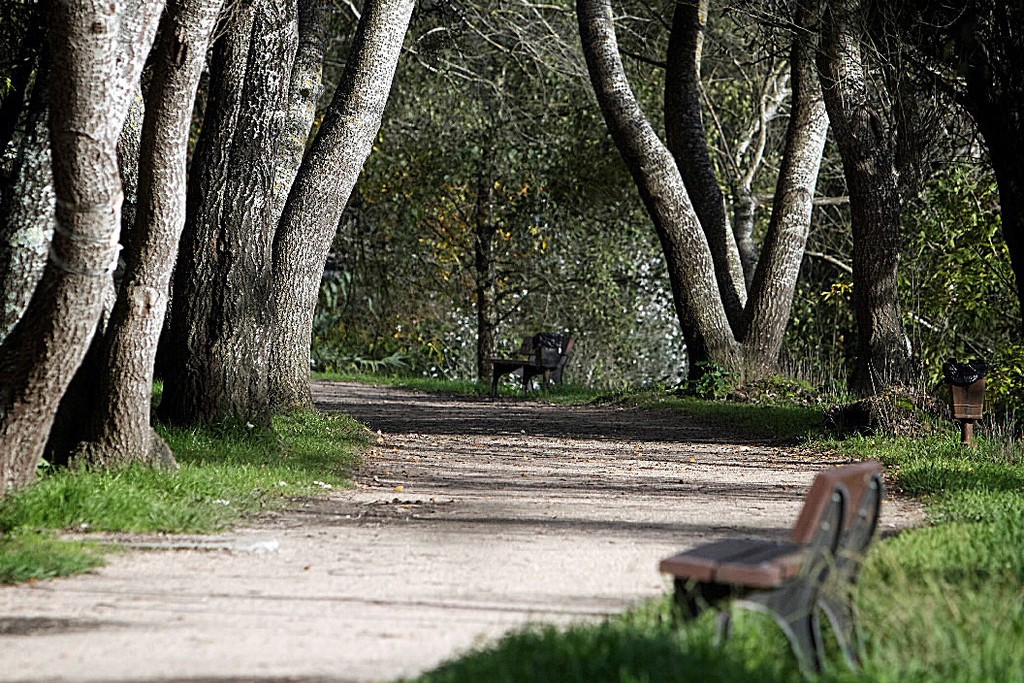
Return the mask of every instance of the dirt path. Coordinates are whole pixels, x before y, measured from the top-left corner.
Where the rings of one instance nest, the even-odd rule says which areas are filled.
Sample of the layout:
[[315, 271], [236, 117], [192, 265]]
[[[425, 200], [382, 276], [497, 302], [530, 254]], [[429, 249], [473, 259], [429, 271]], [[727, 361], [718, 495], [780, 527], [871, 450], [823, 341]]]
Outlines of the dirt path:
[[[475, 401], [337, 383], [316, 383], [313, 391], [322, 408], [349, 412], [382, 434], [357, 487], [273, 516], [259, 526], [214, 537], [121, 537], [140, 549], [112, 556], [107, 567], [87, 576], [0, 589], [0, 680], [149, 681], [368, 681], [415, 674], [463, 650], [529, 621], [566, 623], [616, 612], [667, 587], [656, 571], [657, 560], [674, 550], [721, 534], [785, 535], [814, 472], [830, 463], [792, 450], [742, 441], [705, 425], [689, 424], [670, 414], [603, 408], [567, 408], [507, 401]], [[889, 530], [920, 519], [916, 506], [888, 500], [882, 523]]]

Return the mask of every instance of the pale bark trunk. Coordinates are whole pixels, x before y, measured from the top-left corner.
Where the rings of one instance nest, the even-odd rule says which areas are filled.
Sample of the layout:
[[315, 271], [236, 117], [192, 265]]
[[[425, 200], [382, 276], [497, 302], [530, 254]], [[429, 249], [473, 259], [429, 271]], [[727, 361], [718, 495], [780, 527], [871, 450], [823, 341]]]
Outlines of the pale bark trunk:
[[815, 189], [828, 128], [828, 121], [814, 65], [813, 46], [809, 45], [805, 34], [798, 32], [791, 55], [792, 104], [782, 165], [777, 182], [770, 224], [763, 244], [762, 257], [756, 268], [744, 320], [743, 344], [745, 373], [754, 379], [775, 373], [810, 227]]
[[676, 310], [686, 341], [692, 377], [699, 369], [698, 362], [711, 359], [728, 369], [737, 369], [740, 356], [719, 292], [711, 250], [672, 156], [654, 132], [633, 95], [623, 69], [613, 24], [610, 0], [578, 0], [576, 4], [583, 49], [597, 99], [614, 141], [631, 173], [659, 236], [666, 259]]
[[699, 221], [707, 237], [715, 265], [715, 274], [723, 304], [733, 330], [738, 330], [747, 295], [739, 250], [729, 223], [725, 199], [718, 182], [708, 149], [707, 135], [702, 118], [700, 67], [704, 33], [707, 20], [708, 0], [681, 0], [675, 7], [667, 52], [664, 107], [666, 143], [674, 158]]
[[145, 106], [141, 86], [134, 89], [118, 146], [118, 159], [124, 198], [122, 209], [122, 242], [135, 224], [138, 200], [140, 149]]
[[103, 375], [101, 379], [97, 442], [88, 444], [83, 456], [91, 466], [106, 466], [137, 462], [174, 467], [174, 456], [149, 425], [154, 359], [166, 309], [172, 268], [185, 218], [186, 162], [192, 111], [210, 37], [224, 0], [171, 0], [163, 19], [151, 64], [152, 78], [141, 138], [138, 185], [138, 217], [127, 243], [125, 253], [126, 269], [103, 349]]
[[849, 188], [853, 241], [853, 296], [858, 335], [856, 363], [849, 387], [860, 395], [877, 393], [892, 385], [906, 383], [911, 379], [910, 344], [903, 326], [897, 283], [900, 242], [899, 237], [900, 204], [890, 140], [881, 117], [873, 109], [869, 99], [860, 45], [862, 37], [858, 22], [863, 9], [860, 0], [833, 0], [826, 5], [823, 15], [818, 66], [826, 104]]
[[774, 68], [765, 84], [759, 98], [757, 119], [750, 126], [735, 148], [733, 161], [736, 175], [730, 181], [732, 200], [733, 231], [739, 252], [745, 281], [749, 296], [758, 259], [758, 249], [753, 237], [754, 233], [756, 213], [759, 203], [753, 188], [755, 178], [763, 162], [769, 123], [777, 117], [782, 106], [791, 95], [789, 69], [785, 66]]
[[[32, 480], [61, 397], [85, 354], [102, 310], [103, 298], [118, 251], [117, 240], [120, 224], [121, 188], [118, 172], [116, 148], [128, 103], [126, 98], [137, 80], [151, 44], [162, 2], [147, 3], [137, 14], [126, 16], [119, 1], [100, 3], [86, 0], [54, 0], [50, 7], [53, 88], [50, 125], [57, 223], [46, 270], [26, 313], [0, 348], [0, 496]], [[130, 38], [124, 46], [118, 39], [121, 31]]]
[[342, 79], [315, 139], [300, 168], [283, 213], [274, 244], [274, 315], [271, 372], [271, 391], [275, 408], [287, 409], [311, 404], [308, 382], [312, 328], [319, 287], [329, 248], [335, 234], [339, 219], [378, 132], [413, 7], [413, 0], [368, 0], [363, 10]]
[[4, 199], [0, 219], [0, 321], [0, 343], [7, 337], [23, 314], [43, 273], [46, 262], [47, 249], [52, 239], [55, 207], [48, 121], [49, 115], [47, 77], [40, 72], [33, 87], [24, 132], [14, 164], [10, 185], [2, 190]]
[[279, 150], [279, 159], [274, 182], [273, 205], [270, 215], [271, 224], [278, 225], [296, 175], [301, 164], [323, 89], [323, 65], [330, 21], [335, 7], [330, 0], [298, 0], [297, 35], [298, 44], [289, 86], [288, 108]]
[[167, 421], [185, 426], [234, 420], [269, 425], [268, 370], [272, 225], [269, 220], [278, 142], [281, 137], [288, 86], [296, 45], [289, 17], [293, 0], [263, 0], [234, 9], [237, 13], [214, 52], [208, 108], [190, 176], [188, 225], [175, 278], [172, 341], [181, 358], [176, 372], [166, 378], [160, 414]]

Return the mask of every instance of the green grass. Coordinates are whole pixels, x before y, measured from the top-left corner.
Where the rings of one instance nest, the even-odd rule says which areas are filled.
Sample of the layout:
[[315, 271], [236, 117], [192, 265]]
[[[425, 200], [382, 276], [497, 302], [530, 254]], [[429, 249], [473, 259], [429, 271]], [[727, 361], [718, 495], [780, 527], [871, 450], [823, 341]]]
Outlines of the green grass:
[[421, 683], [453, 683], [484, 681], [489, 683], [646, 682], [711, 682], [748, 681], [779, 682], [796, 680], [799, 676], [795, 663], [784, 657], [777, 657], [777, 648], [787, 648], [786, 642], [780, 634], [764, 628], [766, 619], [758, 615], [739, 615], [732, 638], [721, 648], [714, 642], [714, 618], [703, 617], [686, 629], [675, 629], [672, 601], [668, 598], [646, 602], [627, 613], [594, 625], [580, 625], [562, 629], [551, 626], [533, 625], [505, 637], [494, 647], [479, 649], [463, 657], [444, 664], [416, 679]]
[[23, 531], [0, 537], [0, 584], [9, 584], [35, 580], [41, 580], [83, 572], [102, 565], [103, 561], [100, 553], [86, 544], [60, 541], [45, 533]]
[[642, 408], [658, 410], [666, 410], [679, 413], [682, 419], [698, 421], [711, 427], [737, 434], [779, 441], [805, 440], [821, 431], [824, 416], [820, 409], [794, 405], [768, 405], [705, 400], [693, 397], [679, 397], [657, 392], [645, 392], [627, 400]]
[[[368, 442], [365, 428], [347, 416], [305, 412], [274, 418], [274, 430], [213, 428], [195, 430], [161, 429], [181, 465], [177, 472], [136, 466], [110, 471], [62, 470], [42, 476], [35, 484], [0, 501], [0, 533], [6, 534], [0, 543], [0, 574], [8, 582], [25, 573], [15, 568], [26, 565], [23, 540], [28, 532], [70, 530], [196, 533], [222, 529], [265, 508], [279, 506], [290, 497], [316, 495], [334, 487], [348, 486], [347, 475]], [[67, 574], [60, 569], [77, 549], [85, 568], [92, 566], [84, 558], [95, 554], [79, 544], [48, 539], [31, 546], [38, 573], [43, 576]]]
[[[1024, 681], [1024, 461], [1020, 445], [981, 438], [977, 450], [962, 447], [955, 432], [920, 439], [858, 438], [817, 444], [820, 448], [857, 458], [876, 458], [886, 463], [891, 487], [923, 499], [930, 524], [875, 543], [862, 573], [858, 600], [866, 654], [862, 671], [848, 671], [831, 645], [829, 666], [820, 681], [959, 681], [964, 683]], [[741, 615], [735, 637], [720, 648], [712, 641], [711, 614], [682, 629], [673, 629], [671, 601], [666, 597], [597, 624], [567, 628], [532, 626], [441, 666], [417, 679], [423, 683], [477, 681], [715, 681], [799, 681], [794, 659], [776, 626], [759, 615]]]

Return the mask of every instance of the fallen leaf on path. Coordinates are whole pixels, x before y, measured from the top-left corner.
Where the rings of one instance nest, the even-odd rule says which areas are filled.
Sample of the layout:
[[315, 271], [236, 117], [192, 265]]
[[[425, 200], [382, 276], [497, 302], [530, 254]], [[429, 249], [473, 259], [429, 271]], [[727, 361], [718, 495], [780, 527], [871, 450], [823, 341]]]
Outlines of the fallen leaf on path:
[[404, 485], [397, 485], [399, 486], [395, 486], [393, 490], [397, 492], [401, 492], [405, 490], [405, 489]]

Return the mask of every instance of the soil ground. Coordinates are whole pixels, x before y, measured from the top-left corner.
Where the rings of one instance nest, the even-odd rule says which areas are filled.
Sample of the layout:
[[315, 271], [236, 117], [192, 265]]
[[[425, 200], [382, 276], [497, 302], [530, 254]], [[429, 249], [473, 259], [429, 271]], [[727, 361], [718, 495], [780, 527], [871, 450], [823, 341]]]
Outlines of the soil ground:
[[[813, 473], [835, 461], [794, 447], [773, 446], [663, 412], [604, 407], [564, 407], [511, 400], [471, 400], [343, 383], [314, 383], [314, 394], [321, 408], [348, 412], [381, 433], [353, 490], [334, 491], [326, 498], [302, 501], [249, 527], [214, 536], [119, 535], [107, 538], [124, 544], [128, 550], [110, 556], [108, 566], [88, 575], [0, 589], [0, 681], [373, 681], [413, 675], [525, 623], [594, 620], [666, 591], [668, 584], [657, 574], [657, 560], [679, 549], [724, 535], [783, 537], [795, 518]], [[922, 520], [918, 505], [889, 497], [882, 512], [883, 534]]]

